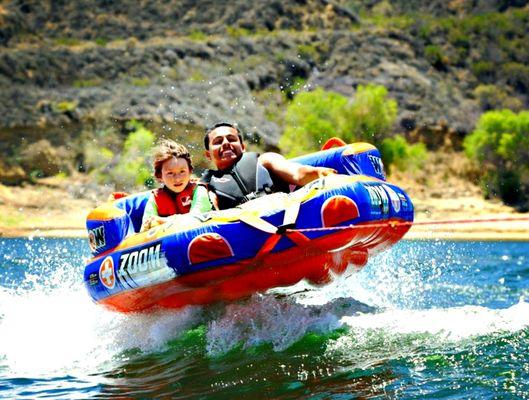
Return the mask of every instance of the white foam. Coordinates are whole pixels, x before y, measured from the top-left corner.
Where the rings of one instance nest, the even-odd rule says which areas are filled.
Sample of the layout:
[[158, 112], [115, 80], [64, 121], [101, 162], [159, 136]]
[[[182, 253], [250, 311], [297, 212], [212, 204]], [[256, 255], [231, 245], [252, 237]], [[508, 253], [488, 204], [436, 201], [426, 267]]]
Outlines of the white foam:
[[125, 350], [134, 348], [147, 352], [162, 347], [169, 339], [173, 338], [196, 322], [197, 314], [196, 309], [189, 308], [176, 312], [160, 312], [149, 314], [121, 314], [108, 311], [92, 303], [82, 285], [71, 287], [64, 287], [44, 291], [37, 288], [27, 291], [17, 291], [0, 288], [0, 303], [2, 307], [0, 323], [0, 354], [4, 355], [1, 364], [5, 364], [8, 375], [37, 377], [64, 372], [93, 373], [101, 368], [106, 368], [118, 360]]
[[[207, 323], [206, 344], [208, 353], [213, 356], [224, 353], [239, 346], [246, 348], [266, 343], [271, 345], [275, 351], [282, 351], [310, 332], [327, 333], [343, 326], [349, 327], [350, 332], [329, 344], [329, 350], [347, 353], [354, 349], [363, 352], [372, 345], [372, 339], [378, 337], [382, 342], [377, 351], [383, 351], [388, 341], [396, 343], [407, 336], [426, 335], [422, 343], [430, 341], [455, 342], [477, 336], [500, 332], [514, 332], [529, 326], [529, 304], [523, 301], [507, 309], [497, 310], [473, 306], [416, 310], [414, 302], [421, 293], [428, 289], [429, 281], [421, 278], [421, 268], [429, 268], [431, 279], [440, 275], [443, 267], [433, 260], [417, 262], [411, 247], [402, 260], [391, 250], [372, 259], [364, 270], [337, 278], [329, 285], [316, 289], [303, 282], [293, 288], [274, 291], [287, 295], [279, 300], [272, 295], [256, 296], [247, 301], [231, 304], [222, 309], [222, 315], [210, 316]], [[0, 365], [7, 375], [40, 377], [60, 373], [94, 374], [104, 368], [111, 368], [123, 361], [127, 350], [132, 349], [149, 352], [163, 348], [169, 340], [204, 321], [203, 309], [190, 307], [180, 311], [154, 313], [139, 315], [125, 315], [108, 311], [92, 303], [80, 279], [78, 267], [64, 266], [64, 268], [51, 268], [41, 274], [27, 275], [20, 290], [0, 288]], [[372, 310], [350, 301], [352, 299], [374, 306]], [[300, 296], [291, 296], [294, 291], [311, 289]]]
[[265, 343], [270, 343], [275, 351], [280, 351], [287, 348], [309, 332], [328, 332], [334, 330], [340, 325], [337, 317], [330, 312], [316, 312], [311, 308], [286, 300], [278, 300], [271, 296], [255, 296], [247, 302], [227, 305], [223, 316], [209, 323], [207, 335], [207, 350], [210, 355], [222, 354], [238, 346], [245, 348]]
[[427, 333], [446, 340], [455, 341], [476, 336], [480, 336], [502, 331], [511, 332], [517, 331], [529, 326], [529, 303], [522, 301], [506, 309], [493, 309], [477, 306], [467, 306], [443, 309], [419, 310], [387, 310], [381, 313], [342, 317], [341, 322], [356, 330], [383, 330], [394, 334]]
[[529, 327], [529, 304], [521, 299], [520, 302], [506, 309], [489, 309], [484, 307], [470, 306], [442, 309], [420, 310], [389, 310], [376, 314], [369, 314], [344, 317], [339, 321], [350, 328], [348, 334], [328, 343], [327, 352], [332, 355], [351, 360], [358, 368], [366, 368], [387, 359], [393, 359], [401, 357], [413, 357], [416, 353], [436, 351], [450, 347], [461, 349], [474, 346], [477, 339], [497, 335], [508, 335]]

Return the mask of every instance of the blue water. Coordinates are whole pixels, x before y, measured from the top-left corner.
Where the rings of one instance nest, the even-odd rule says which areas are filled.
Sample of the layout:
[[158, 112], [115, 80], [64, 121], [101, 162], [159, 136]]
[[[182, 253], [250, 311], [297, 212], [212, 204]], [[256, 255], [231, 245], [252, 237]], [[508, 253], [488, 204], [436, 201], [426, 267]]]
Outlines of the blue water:
[[340, 399], [358, 398], [381, 399], [529, 399], [529, 292], [529, 242], [479, 242], [403, 241], [389, 251], [373, 257], [362, 271], [353, 271], [325, 287], [315, 288], [303, 283], [231, 304], [200, 307], [151, 314], [121, 315], [104, 310], [91, 302], [82, 283], [83, 262], [89, 255], [85, 240], [35, 239], [0, 239], [0, 398], [34, 399], [39, 398], [223, 398]]

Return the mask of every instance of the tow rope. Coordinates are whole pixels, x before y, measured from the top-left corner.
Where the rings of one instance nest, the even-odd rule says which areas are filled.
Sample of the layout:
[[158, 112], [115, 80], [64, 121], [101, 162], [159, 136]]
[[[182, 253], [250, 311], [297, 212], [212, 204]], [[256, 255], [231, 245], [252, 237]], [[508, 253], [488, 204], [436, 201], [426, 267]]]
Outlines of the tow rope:
[[286, 231], [308, 232], [315, 231], [323, 231], [340, 230], [355, 229], [378, 228], [390, 227], [395, 228], [403, 226], [431, 226], [436, 225], [459, 224], [484, 223], [489, 222], [512, 222], [529, 221], [529, 216], [525, 217], [503, 218], [472, 219], [455, 219], [451, 220], [429, 221], [412, 222], [408, 221], [400, 221], [394, 220], [382, 222], [357, 225], [335, 226], [331, 227], [288, 229]]

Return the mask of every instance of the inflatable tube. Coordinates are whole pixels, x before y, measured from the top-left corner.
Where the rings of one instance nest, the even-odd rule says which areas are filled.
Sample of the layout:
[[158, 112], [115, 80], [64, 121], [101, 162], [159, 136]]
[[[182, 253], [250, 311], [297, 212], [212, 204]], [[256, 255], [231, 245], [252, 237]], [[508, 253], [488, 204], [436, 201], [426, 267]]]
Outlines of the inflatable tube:
[[148, 192], [125, 197], [98, 207], [89, 214], [87, 221], [92, 258], [85, 267], [84, 278], [87, 289], [94, 301], [113, 310], [124, 312], [147, 310], [152, 307], [177, 308], [192, 304], [207, 304], [219, 301], [231, 301], [275, 287], [293, 285], [304, 278], [318, 285], [331, 281], [333, 274], [342, 274], [350, 263], [362, 267], [370, 256], [398, 242], [411, 226], [397, 222], [413, 222], [413, 204], [403, 189], [386, 182], [378, 150], [369, 144], [354, 144], [330, 149], [295, 159], [302, 163], [333, 167], [340, 173], [317, 180], [289, 194], [277, 193], [254, 200], [234, 209], [210, 212], [202, 215], [176, 215], [165, 224], [137, 234]]

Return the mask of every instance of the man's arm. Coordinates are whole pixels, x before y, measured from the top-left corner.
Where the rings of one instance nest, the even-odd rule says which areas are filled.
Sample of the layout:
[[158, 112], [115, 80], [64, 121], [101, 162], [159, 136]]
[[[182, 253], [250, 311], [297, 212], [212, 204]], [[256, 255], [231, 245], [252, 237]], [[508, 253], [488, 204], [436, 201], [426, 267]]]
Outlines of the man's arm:
[[314, 180], [331, 174], [335, 174], [336, 170], [325, 167], [317, 167], [299, 164], [288, 160], [280, 154], [269, 152], [261, 155], [258, 160], [262, 165], [281, 179], [290, 184], [302, 186]]

